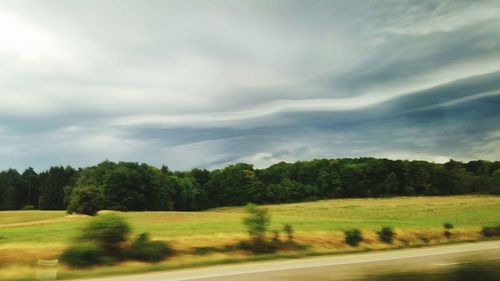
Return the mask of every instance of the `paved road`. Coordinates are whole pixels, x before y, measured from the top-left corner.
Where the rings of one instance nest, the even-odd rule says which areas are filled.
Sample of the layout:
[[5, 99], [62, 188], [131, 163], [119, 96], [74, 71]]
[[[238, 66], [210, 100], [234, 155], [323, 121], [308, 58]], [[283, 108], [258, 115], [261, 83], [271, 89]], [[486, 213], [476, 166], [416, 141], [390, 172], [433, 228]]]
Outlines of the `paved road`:
[[234, 265], [227, 265], [184, 270], [180, 270], [143, 274], [95, 279], [91, 279], [87, 281], [184, 281], [188, 280], [205, 281], [264, 281], [268, 280], [279, 281], [309, 281], [352, 280], [362, 276], [384, 272], [437, 269], [455, 265], [470, 260], [481, 258], [492, 259], [500, 259], [500, 241], [491, 241], [487, 242], [470, 243], [422, 248], [377, 252], [317, 257], [300, 259], [250, 263]]

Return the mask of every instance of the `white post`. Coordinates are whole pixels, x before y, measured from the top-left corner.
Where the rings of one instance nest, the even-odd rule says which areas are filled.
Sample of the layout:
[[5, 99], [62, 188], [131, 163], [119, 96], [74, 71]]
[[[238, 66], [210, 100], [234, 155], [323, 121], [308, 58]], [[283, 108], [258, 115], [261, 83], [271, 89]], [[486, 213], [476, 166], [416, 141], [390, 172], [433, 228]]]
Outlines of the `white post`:
[[37, 268], [36, 279], [39, 280], [56, 280], [57, 278], [57, 269], [58, 261], [57, 259], [55, 260], [38, 260], [37, 264]]

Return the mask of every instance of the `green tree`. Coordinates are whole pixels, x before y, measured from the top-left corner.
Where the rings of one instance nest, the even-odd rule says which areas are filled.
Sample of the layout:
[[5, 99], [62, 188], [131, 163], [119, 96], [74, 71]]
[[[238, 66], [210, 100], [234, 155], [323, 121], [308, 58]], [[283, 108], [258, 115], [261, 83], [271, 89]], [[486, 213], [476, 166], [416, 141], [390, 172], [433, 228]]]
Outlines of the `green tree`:
[[400, 187], [400, 183], [398, 178], [396, 174], [392, 172], [388, 174], [386, 178], [382, 184], [382, 188], [379, 190], [379, 194], [376, 195], [380, 196], [386, 196], [397, 195]]
[[105, 175], [103, 186], [105, 199], [105, 208], [115, 210], [127, 211], [132, 210], [141, 211], [145, 209], [145, 198], [144, 200], [145, 185], [141, 180], [140, 175], [137, 170], [133, 168], [135, 163], [129, 163], [132, 165], [120, 164], [114, 167], [109, 171]]
[[500, 169], [496, 169], [492, 174], [492, 183], [493, 187], [491, 188], [490, 193], [495, 194], [500, 194]]
[[76, 172], [73, 168], [69, 167], [51, 167], [48, 171], [43, 173], [43, 178], [41, 186], [39, 201], [39, 209], [44, 210], [61, 210], [66, 209], [64, 205], [64, 187], [72, 184], [75, 179]]
[[21, 177], [18, 172], [14, 169], [8, 169], [10, 170], [0, 172], [0, 210], [13, 210], [18, 209], [22, 206], [19, 201], [20, 197], [19, 195], [20, 187], [22, 183]]
[[103, 208], [104, 199], [103, 194], [101, 189], [97, 187], [92, 185], [86, 186], [77, 186], [72, 190], [68, 208], [68, 213], [76, 213], [89, 215], [94, 216], [97, 212]]

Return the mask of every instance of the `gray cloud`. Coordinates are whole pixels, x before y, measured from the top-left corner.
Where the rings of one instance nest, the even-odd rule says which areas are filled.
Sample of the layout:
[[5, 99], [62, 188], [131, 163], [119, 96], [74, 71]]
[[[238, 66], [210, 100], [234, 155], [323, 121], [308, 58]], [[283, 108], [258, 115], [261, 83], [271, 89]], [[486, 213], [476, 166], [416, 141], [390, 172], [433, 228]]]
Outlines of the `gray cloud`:
[[498, 160], [500, 119], [500, 4], [496, 1], [325, 1], [306, 2], [300, 1], [86, 1], [0, 1], [0, 141], [0, 168], [33, 166], [39, 169], [61, 164], [80, 166], [90, 165], [105, 159], [139, 161], [160, 165], [167, 162], [172, 168], [215, 167], [239, 161], [265, 166], [278, 161], [289, 161], [312, 158], [372, 156], [440, 161], [450, 158], [467, 160], [477, 158]]

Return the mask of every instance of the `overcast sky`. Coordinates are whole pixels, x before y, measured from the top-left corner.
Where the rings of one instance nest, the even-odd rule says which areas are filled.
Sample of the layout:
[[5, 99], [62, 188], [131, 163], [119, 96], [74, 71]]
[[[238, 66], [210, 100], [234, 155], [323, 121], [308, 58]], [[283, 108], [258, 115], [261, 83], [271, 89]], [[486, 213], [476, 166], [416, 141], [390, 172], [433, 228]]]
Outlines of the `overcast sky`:
[[500, 160], [500, 1], [439, 0], [433, 1], [228, 1], [163, 1], [55, 0], [17, 1], [0, 0], [0, 169], [33, 167], [40, 171], [54, 165], [89, 166], [104, 160], [144, 162], [183, 170], [195, 167], [214, 168], [237, 162], [248, 162], [261, 168], [280, 161], [365, 156], [436, 161], [481, 159]]

